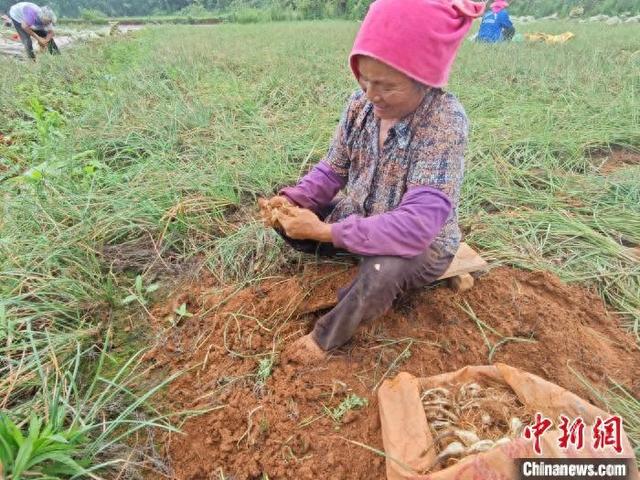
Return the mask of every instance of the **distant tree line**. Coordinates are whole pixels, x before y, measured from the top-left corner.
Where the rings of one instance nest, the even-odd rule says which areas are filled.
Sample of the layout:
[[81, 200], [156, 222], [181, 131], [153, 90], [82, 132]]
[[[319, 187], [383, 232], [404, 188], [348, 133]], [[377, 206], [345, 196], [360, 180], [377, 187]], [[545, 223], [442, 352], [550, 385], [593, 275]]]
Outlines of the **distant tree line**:
[[[51, 5], [59, 16], [79, 16], [83, 10], [90, 10], [110, 16], [130, 16], [149, 15], [155, 13], [170, 13], [175, 12], [194, 2], [190, 0], [27, 0], [40, 5]], [[20, 0], [0, 0], [0, 11], [5, 11], [13, 4]]]
[[[90, 11], [108, 16], [136, 16], [186, 13], [227, 12], [235, 10], [251, 8], [258, 9], [278, 9], [295, 11], [299, 13], [301, 18], [320, 18], [338, 16], [347, 16], [365, 12], [372, 0], [29, 0], [36, 4], [51, 5], [60, 16], [78, 17], [83, 11]], [[0, 0], [0, 11], [7, 11], [11, 5], [20, 0]]]
[[[296, 18], [316, 19], [323, 18], [362, 18], [372, 0], [31, 0], [35, 3], [49, 4], [54, 7], [59, 15], [64, 16], [77, 17], [87, 11], [97, 15], [116, 16], [135, 16], [173, 14], [198, 15], [208, 12], [223, 13], [246, 9], [267, 10], [293, 12]], [[627, 12], [638, 13], [640, 9], [640, 0], [512, 0], [510, 10], [513, 15], [533, 15], [537, 17], [550, 15], [557, 12], [562, 16], [568, 15], [571, 10], [580, 6], [584, 8], [584, 15], [604, 14], [617, 15]], [[18, 0], [0, 0], [0, 11], [5, 11]]]
[[514, 15], [532, 15], [538, 18], [550, 15], [557, 13], [561, 16], [568, 16], [571, 11], [575, 8], [580, 7], [584, 9], [584, 16], [590, 16], [598, 14], [616, 15], [620, 15], [628, 12], [633, 15], [640, 13], [640, 0], [565, 0], [561, 1], [555, 0], [513, 0], [509, 9], [510, 13]]

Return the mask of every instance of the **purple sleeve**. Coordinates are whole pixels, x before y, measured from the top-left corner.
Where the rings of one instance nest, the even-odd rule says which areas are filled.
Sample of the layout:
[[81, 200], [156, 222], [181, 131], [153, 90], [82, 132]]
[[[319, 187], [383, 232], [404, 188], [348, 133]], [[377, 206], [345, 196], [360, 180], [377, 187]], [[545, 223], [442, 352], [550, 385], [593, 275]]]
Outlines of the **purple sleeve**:
[[404, 195], [400, 205], [390, 212], [366, 217], [351, 215], [344, 220], [332, 225], [332, 239], [335, 246], [356, 254], [367, 256], [388, 255], [410, 258], [418, 255], [427, 249], [443, 227], [452, 209], [451, 203], [447, 195], [436, 189], [421, 186], [409, 189]]
[[328, 205], [335, 196], [346, 184], [346, 178], [339, 176], [326, 162], [319, 162], [308, 174], [304, 176], [296, 186], [282, 189], [279, 193], [286, 197], [298, 206], [317, 212], [322, 208]]
[[23, 7], [23, 22], [27, 24], [30, 28], [34, 26], [38, 23], [38, 15], [36, 10], [31, 7], [27, 5], [27, 6]]

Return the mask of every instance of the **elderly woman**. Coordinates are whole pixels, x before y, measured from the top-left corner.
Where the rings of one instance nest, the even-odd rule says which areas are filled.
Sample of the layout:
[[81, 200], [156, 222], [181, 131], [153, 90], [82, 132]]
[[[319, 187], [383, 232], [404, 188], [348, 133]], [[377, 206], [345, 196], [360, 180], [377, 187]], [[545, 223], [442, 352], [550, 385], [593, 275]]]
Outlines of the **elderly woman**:
[[9, 15], [19, 36], [29, 58], [35, 61], [35, 54], [33, 49], [32, 38], [36, 40], [41, 48], [48, 48], [49, 53], [54, 54], [60, 53], [53, 39], [54, 35], [53, 26], [56, 22], [56, 17], [53, 11], [48, 7], [39, 7], [38, 5], [28, 2], [21, 2], [12, 6], [9, 11]]
[[[340, 291], [337, 306], [317, 321], [314, 330], [290, 346], [284, 354], [289, 360], [303, 362], [323, 357], [326, 352], [347, 343], [361, 322], [374, 319], [390, 308], [394, 299], [405, 290], [430, 284], [443, 274], [456, 254], [461, 238], [457, 215], [469, 124], [462, 106], [453, 95], [442, 90], [462, 39], [476, 17], [482, 14], [484, 5], [466, 0], [378, 0], [372, 4], [357, 36], [350, 57], [350, 66], [362, 89], [351, 96], [327, 155], [296, 186], [283, 189], [278, 196], [259, 202], [264, 216], [274, 208], [285, 239], [299, 250], [324, 254], [346, 251], [361, 257], [360, 267], [354, 282]], [[346, 194], [340, 198], [335, 196], [346, 187]]]

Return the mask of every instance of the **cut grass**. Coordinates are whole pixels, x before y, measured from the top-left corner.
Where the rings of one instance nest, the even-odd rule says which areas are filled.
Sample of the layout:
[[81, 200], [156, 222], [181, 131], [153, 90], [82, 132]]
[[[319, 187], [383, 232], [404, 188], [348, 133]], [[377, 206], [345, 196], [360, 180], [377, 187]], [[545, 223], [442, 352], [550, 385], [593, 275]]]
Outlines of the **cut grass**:
[[61, 18], [59, 22], [62, 25], [78, 25], [82, 26], [91, 25], [107, 25], [112, 22], [116, 22], [127, 25], [164, 25], [171, 24], [182, 25], [186, 24], [191, 25], [209, 25], [221, 23], [224, 19], [218, 16], [139, 16], [137, 17], [101, 17], [89, 19], [81, 18]]
[[624, 387], [612, 379], [610, 388], [605, 392], [600, 391], [596, 388], [581, 374], [572, 369], [571, 370], [577, 377], [607, 408], [610, 412], [614, 412], [622, 417], [624, 430], [628, 437], [634, 450], [636, 460], [640, 459], [640, 400]]
[[[84, 363], [94, 365], [102, 355], [103, 329], [128, 314], [121, 302], [141, 290], [144, 303], [154, 299], [143, 289], [177, 266], [206, 265], [219, 281], [246, 281], [277, 270], [282, 260], [280, 240], [235, 211], [239, 204], [249, 209], [256, 196], [274, 193], [277, 187], [291, 182], [323, 156], [348, 94], [356, 87], [345, 62], [357, 25], [347, 21], [200, 28], [176, 27], [150, 28], [124, 40], [101, 40], [66, 51], [60, 58], [43, 57], [34, 65], [0, 59], [0, 133], [12, 142], [0, 142], [0, 400], [16, 424], [24, 426], [31, 412], [46, 412], [46, 386], [74, 371], [79, 350]], [[449, 88], [462, 99], [473, 124], [460, 216], [469, 241], [495, 262], [555, 272], [564, 280], [594, 287], [640, 338], [640, 265], [627, 251], [628, 244], [640, 245], [640, 171], [637, 166], [604, 175], [591, 157], [594, 148], [640, 148], [640, 73], [635, 55], [640, 34], [635, 27], [554, 23], [524, 26], [553, 33], [572, 29], [577, 38], [564, 46], [511, 44], [494, 47], [464, 43]], [[96, 395], [91, 372], [74, 375], [75, 393], [67, 400], [72, 411], [102, 412], [105, 400]], [[95, 466], [121, 457], [97, 455], [122, 434], [97, 435], [93, 429], [80, 451], [89, 453]], [[130, 384], [122, 377], [110, 383], [111, 393], [123, 396], [121, 412], [150, 409], [116, 385]]]
[[[465, 306], [458, 305], [460, 309], [466, 313], [475, 323], [479, 330], [484, 342], [488, 349], [488, 363], [492, 365], [494, 356], [500, 347], [510, 342], [529, 343], [537, 343], [537, 340], [532, 338], [514, 337], [505, 336], [483, 321], [479, 319], [466, 300], [465, 301]], [[488, 332], [501, 339], [492, 344], [486, 332]]]

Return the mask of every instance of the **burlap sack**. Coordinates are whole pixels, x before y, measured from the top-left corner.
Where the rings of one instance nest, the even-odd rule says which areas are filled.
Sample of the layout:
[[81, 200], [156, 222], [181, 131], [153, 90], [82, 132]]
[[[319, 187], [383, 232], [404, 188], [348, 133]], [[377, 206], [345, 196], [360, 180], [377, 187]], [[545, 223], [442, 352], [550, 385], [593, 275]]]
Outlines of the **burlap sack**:
[[[591, 428], [598, 416], [607, 419], [610, 415], [570, 392], [537, 376], [503, 364], [496, 364], [492, 366], [470, 366], [454, 372], [427, 378], [417, 378], [407, 373], [400, 373], [395, 379], [385, 381], [378, 391], [379, 406], [388, 480], [413, 480], [518, 479], [518, 473], [514, 459], [536, 457], [531, 440], [520, 438], [482, 453], [469, 456], [449, 468], [425, 474], [435, 462], [436, 453], [434, 448], [430, 448], [433, 442], [420, 396], [423, 389], [487, 380], [503, 383], [510, 387], [522, 403], [532, 412], [539, 412], [553, 420], [556, 428], [559, 415], [563, 414], [573, 419], [581, 416], [586, 425], [584, 435], [585, 447], [578, 451], [574, 448], [566, 450], [560, 449], [558, 440], [562, 433], [557, 429], [549, 430], [541, 437], [543, 458], [593, 458], [612, 457], [612, 451], [608, 449], [593, 451]], [[627, 436], [623, 430], [621, 458], [634, 458], [633, 450]], [[640, 476], [634, 467], [630, 479], [640, 480]]]

